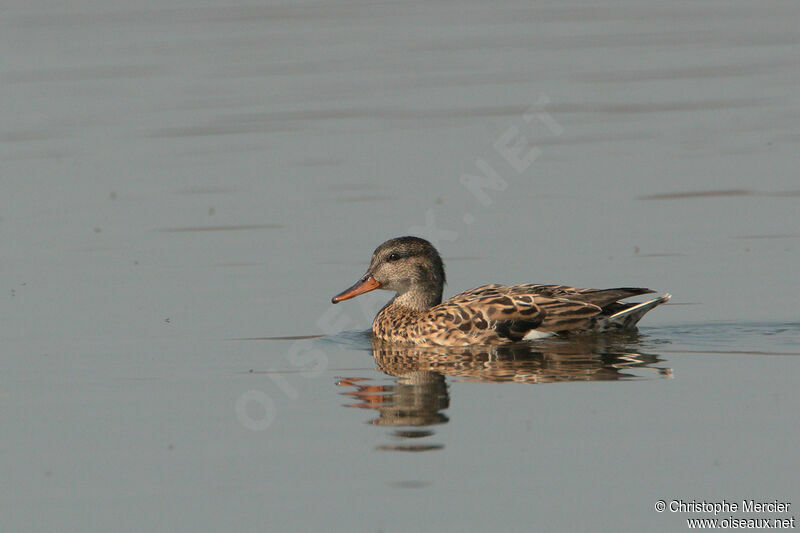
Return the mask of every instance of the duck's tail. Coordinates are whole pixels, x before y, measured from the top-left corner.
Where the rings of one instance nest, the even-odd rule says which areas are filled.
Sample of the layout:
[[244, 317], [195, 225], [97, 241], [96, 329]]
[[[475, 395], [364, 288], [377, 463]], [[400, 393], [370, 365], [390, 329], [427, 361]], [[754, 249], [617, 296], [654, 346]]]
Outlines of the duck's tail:
[[601, 330], [612, 329], [633, 329], [645, 314], [657, 306], [670, 300], [671, 294], [667, 293], [655, 299], [636, 304], [633, 304], [606, 316], [598, 317], [597, 325], [597, 329]]

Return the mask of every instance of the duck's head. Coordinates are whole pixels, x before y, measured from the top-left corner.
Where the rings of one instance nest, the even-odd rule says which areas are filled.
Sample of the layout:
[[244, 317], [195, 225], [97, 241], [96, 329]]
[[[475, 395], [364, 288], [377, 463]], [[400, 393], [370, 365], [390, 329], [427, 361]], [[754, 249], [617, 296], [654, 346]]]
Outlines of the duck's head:
[[398, 295], [398, 302], [415, 308], [428, 308], [441, 302], [443, 287], [446, 280], [444, 268], [441, 258], [431, 243], [426, 240], [416, 237], [407, 236], [392, 239], [383, 243], [374, 251], [370, 265], [363, 277], [352, 286], [334, 297], [332, 303], [336, 303], [376, 289], [395, 291]]

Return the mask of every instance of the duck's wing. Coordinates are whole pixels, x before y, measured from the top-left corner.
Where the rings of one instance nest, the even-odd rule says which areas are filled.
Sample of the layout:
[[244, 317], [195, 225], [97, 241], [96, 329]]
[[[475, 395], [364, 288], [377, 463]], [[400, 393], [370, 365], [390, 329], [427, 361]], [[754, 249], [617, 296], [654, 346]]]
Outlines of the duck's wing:
[[[509, 342], [522, 340], [527, 336], [545, 336], [556, 332], [580, 329], [593, 317], [601, 313], [601, 307], [591, 303], [564, 297], [559, 294], [563, 287], [530, 285], [513, 286], [485, 285], [459, 294], [432, 308], [422, 321], [427, 325], [423, 334], [443, 344]], [[555, 292], [552, 287], [560, 287]]]
[[512, 294], [533, 294], [551, 298], [562, 298], [591, 304], [604, 308], [621, 300], [634, 296], [656, 292], [648, 288], [626, 287], [603, 289], [579, 288], [563, 285], [528, 284], [524, 285], [507, 286], [508, 291]]

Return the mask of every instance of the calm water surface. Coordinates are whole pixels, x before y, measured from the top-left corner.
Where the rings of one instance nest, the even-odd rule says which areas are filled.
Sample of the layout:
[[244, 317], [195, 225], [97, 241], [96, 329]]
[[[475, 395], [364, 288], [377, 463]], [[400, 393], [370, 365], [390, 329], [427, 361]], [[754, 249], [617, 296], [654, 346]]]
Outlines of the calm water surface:
[[[557, 531], [562, 530], [685, 531], [687, 518], [710, 515], [654, 511], [656, 501], [791, 501], [788, 513], [734, 514], [738, 517], [789, 518], [798, 514], [800, 336], [798, 274], [800, 259], [800, 68], [800, 5], [793, 1], [615, 2], [416, 3], [398, 2], [77, 1], [66, 4], [9, 0], [0, 7], [0, 365], [0, 514], [3, 531]], [[583, 287], [646, 286], [675, 295], [672, 301], [647, 315], [638, 334], [540, 343], [501, 350], [406, 350], [374, 344], [364, 330], [390, 295], [373, 293], [334, 307], [329, 299], [362, 275], [374, 247], [389, 237], [412, 233], [435, 241], [448, 267], [447, 296], [485, 283], [567, 283]]]

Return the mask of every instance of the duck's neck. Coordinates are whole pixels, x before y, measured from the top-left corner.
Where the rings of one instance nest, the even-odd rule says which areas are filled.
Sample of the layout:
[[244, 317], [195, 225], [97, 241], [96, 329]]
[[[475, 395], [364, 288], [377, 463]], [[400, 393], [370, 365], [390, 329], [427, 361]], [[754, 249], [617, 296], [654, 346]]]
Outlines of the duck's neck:
[[403, 307], [411, 309], [415, 311], [425, 311], [432, 307], [441, 303], [443, 287], [431, 285], [423, 285], [413, 287], [409, 290], [401, 294], [399, 294], [392, 300], [391, 305]]

